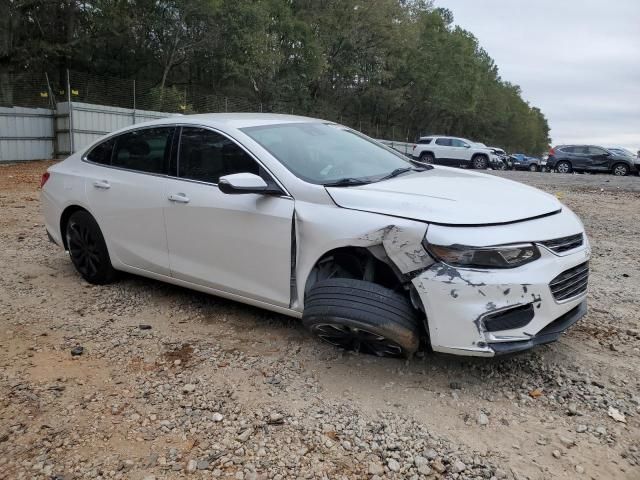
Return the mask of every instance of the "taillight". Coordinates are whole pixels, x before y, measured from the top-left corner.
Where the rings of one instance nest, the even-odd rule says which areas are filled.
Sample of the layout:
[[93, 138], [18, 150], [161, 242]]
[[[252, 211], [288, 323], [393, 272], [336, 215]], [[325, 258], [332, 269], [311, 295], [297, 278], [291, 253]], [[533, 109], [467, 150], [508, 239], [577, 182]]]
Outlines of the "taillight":
[[46, 183], [50, 177], [50, 173], [48, 172], [46, 172], [42, 174], [42, 175], [40, 183], [40, 188], [43, 188]]
[[417, 146], [415, 143], [413, 146], [413, 150], [415, 150]]
[[555, 155], [555, 150], [552, 146], [552, 148], [550, 148], [549, 153], [550, 157], [552, 155]]

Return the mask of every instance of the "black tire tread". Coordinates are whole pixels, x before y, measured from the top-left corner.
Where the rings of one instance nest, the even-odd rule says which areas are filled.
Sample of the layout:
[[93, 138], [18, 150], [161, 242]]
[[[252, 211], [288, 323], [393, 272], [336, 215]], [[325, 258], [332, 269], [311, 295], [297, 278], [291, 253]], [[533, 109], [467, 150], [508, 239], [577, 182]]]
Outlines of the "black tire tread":
[[311, 287], [305, 299], [305, 307], [302, 320], [304, 325], [309, 328], [316, 324], [325, 322], [327, 318], [338, 319], [344, 319], [345, 323], [356, 324], [382, 334], [400, 345], [407, 355], [414, 353], [419, 346], [420, 328], [420, 322], [417, 312], [406, 297], [401, 294], [379, 285], [360, 280], [339, 278], [320, 281]]

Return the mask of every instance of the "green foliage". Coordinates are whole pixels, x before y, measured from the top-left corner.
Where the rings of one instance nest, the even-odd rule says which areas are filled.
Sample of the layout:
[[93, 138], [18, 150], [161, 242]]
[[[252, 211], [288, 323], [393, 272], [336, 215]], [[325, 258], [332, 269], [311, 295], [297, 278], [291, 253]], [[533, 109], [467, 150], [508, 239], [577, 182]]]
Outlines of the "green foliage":
[[[153, 84], [155, 88], [140, 92], [141, 102], [154, 108], [177, 111], [215, 109], [228, 104], [224, 98], [245, 99], [248, 105], [261, 105], [265, 111], [295, 112], [339, 121], [382, 138], [411, 141], [421, 134], [438, 133], [462, 136], [515, 151], [539, 155], [548, 147], [549, 124], [540, 110], [525, 103], [518, 87], [501, 80], [497, 67], [470, 32], [454, 26], [452, 12], [433, 8], [430, 0], [72, 0], [49, 1], [5, 0], [0, 9], [0, 73], [44, 70], [60, 84], [66, 68]], [[185, 90], [191, 106], [186, 105]]]

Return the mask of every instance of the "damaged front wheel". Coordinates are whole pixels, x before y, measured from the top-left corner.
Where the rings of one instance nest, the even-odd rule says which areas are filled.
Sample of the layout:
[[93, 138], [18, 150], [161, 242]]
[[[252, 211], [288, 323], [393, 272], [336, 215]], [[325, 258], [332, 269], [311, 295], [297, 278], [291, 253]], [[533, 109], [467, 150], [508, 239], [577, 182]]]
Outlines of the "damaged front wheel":
[[322, 340], [340, 348], [379, 356], [408, 357], [417, 351], [420, 341], [420, 325], [418, 315], [408, 298], [385, 287], [366, 281], [341, 278], [320, 281], [312, 286], [306, 297], [302, 322], [311, 332]]

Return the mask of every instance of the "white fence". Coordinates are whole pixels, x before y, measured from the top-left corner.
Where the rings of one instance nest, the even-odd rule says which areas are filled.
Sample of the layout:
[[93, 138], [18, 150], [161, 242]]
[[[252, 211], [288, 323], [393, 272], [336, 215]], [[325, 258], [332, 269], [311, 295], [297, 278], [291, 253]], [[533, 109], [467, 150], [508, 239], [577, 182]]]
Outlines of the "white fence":
[[71, 153], [79, 150], [108, 133], [127, 126], [151, 120], [169, 117], [170, 113], [130, 109], [74, 102], [60, 102], [55, 110], [12, 107], [14, 108], [0, 108], [0, 162], [57, 158], [67, 156]]
[[53, 157], [55, 136], [54, 127], [54, 112], [48, 109], [38, 108], [24, 108], [16, 107], [10, 108], [0, 107], [0, 161], [14, 160], [44, 159]]

